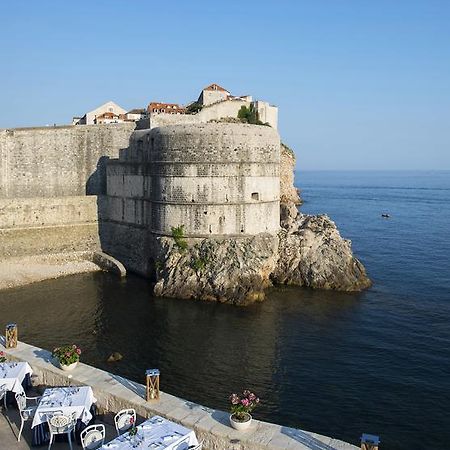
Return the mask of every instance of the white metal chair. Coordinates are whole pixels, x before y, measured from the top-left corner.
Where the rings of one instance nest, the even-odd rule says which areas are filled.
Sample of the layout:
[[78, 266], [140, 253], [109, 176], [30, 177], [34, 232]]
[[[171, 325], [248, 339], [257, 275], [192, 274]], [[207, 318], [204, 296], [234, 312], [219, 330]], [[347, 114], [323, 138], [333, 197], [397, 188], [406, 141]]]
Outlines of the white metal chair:
[[136, 411], [133, 409], [123, 409], [116, 414], [114, 418], [115, 427], [118, 435], [119, 436], [133, 426], [133, 424], [136, 424]]
[[0, 402], [3, 398], [4, 406], [4, 408], [7, 409], [7, 402], [6, 395], [8, 391], [6, 388], [6, 385], [1, 385], [0, 388]]
[[[27, 421], [33, 419], [40, 399], [42, 397], [27, 397], [23, 390], [20, 392], [15, 394], [15, 397], [19, 411], [21, 420], [21, 424], [18, 437], [18, 442], [20, 442], [21, 434], [23, 430], [24, 424]], [[27, 400], [34, 400], [36, 405], [31, 406], [27, 406]]]
[[93, 425], [89, 426], [83, 430], [80, 434], [81, 442], [83, 449], [91, 450], [95, 450], [100, 448], [104, 443], [106, 433], [105, 431], [105, 427], [102, 423], [97, 425]]
[[61, 434], [67, 434], [70, 448], [72, 450], [72, 441], [71, 436], [74, 431], [77, 420], [77, 414], [78, 413], [74, 412], [70, 415], [65, 415], [60, 412], [56, 412], [47, 414], [47, 422], [49, 427], [50, 435], [50, 440], [48, 450], [50, 450], [52, 444], [55, 436]]

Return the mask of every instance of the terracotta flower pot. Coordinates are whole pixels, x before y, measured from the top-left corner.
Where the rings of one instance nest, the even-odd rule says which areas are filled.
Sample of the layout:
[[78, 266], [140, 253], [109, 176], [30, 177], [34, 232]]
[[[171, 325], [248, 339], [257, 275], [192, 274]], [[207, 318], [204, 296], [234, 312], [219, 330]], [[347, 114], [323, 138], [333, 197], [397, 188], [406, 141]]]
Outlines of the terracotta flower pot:
[[246, 419], [245, 421], [241, 421], [237, 420], [235, 415], [234, 414], [230, 415], [230, 423], [233, 428], [239, 431], [243, 431], [247, 430], [250, 426], [252, 421], [252, 417], [250, 413], [246, 413]]

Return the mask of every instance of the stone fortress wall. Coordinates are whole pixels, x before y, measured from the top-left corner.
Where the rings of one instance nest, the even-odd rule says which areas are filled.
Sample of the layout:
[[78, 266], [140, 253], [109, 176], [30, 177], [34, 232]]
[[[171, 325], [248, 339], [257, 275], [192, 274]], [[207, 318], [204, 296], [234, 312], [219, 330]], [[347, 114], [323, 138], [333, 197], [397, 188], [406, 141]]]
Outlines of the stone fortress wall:
[[145, 228], [159, 235], [171, 235], [171, 228], [183, 225], [185, 236], [196, 237], [253, 235], [263, 232], [275, 234], [279, 231], [279, 211], [280, 181], [279, 177], [280, 143], [277, 132], [269, 127], [239, 124], [200, 124], [196, 125], [179, 125], [134, 132], [129, 149], [122, 151], [119, 160], [107, 162], [107, 203], [105, 220], [112, 222]]
[[278, 133], [270, 127], [222, 123], [179, 125], [135, 132], [133, 124], [94, 125], [0, 130], [0, 259], [40, 254], [103, 250], [123, 261], [130, 270], [147, 276], [151, 271], [155, 236], [171, 235], [171, 228], [184, 224], [184, 234], [189, 237], [250, 236], [261, 232], [276, 233], [279, 228], [279, 175], [280, 147]]
[[64, 252], [78, 250], [91, 250], [99, 248], [97, 195], [104, 194], [106, 189], [106, 162], [108, 158], [118, 157], [120, 149], [127, 148], [130, 136], [134, 129], [133, 124], [116, 124], [112, 125], [75, 127], [71, 126], [31, 128], [0, 130], [0, 258], [32, 254]]

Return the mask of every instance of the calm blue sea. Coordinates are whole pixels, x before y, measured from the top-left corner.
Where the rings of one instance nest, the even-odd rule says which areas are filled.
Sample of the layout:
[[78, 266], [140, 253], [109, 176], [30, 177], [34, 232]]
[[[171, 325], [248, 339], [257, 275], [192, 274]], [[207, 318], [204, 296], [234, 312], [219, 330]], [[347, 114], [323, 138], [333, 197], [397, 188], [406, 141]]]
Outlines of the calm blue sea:
[[[374, 284], [372, 288], [361, 295], [352, 314], [352, 323], [341, 337], [330, 343], [332, 359], [329, 373], [329, 388], [341, 390], [334, 400], [340, 404], [338, 397], [344, 395], [359, 405], [360, 417], [354, 417], [353, 405], [345, 404], [331, 408], [351, 422], [357, 421], [365, 431], [380, 434], [387, 448], [450, 448], [450, 171], [427, 172], [302, 172], [297, 175], [297, 184], [302, 187], [304, 203], [300, 210], [309, 213], [328, 213], [337, 224], [343, 236], [352, 240], [354, 253], [363, 261]], [[331, 327], [339, 330], [343, 324], [338, 316]], [[382, 219], [381, 213], [391, 214], [389, 219]]]
[[[450, 172], [299, 172], [296, 179], [304, 200], [301, 210], [308, 213], [327, 213], [337, 224], [343, 236], [352, 240], [354, 252], [363, 262], [374, 285], [362, 294], [347, 294], [290, 287], [271, 288], [265, 302], [244, 308], [221, 304], [153, 298], [147, 281], [130, 275], [123, 281], [104, 273], [85, 274], [44, 282], [0, 293], [0, 307], [2, 322], [19, 322], [20, 338], [44, 348], [75, 342], [82, 347], [84, 361], [142, 382], [145, 368], [160, 367], [162, 390], [216, 408], [226, 409], [230, 392], [250, 388], [261, 396], [261, 405], [254, 413], [255, 417], [328, 435], [358, 444], [362, 432], [381, 435], [382, 449], [441, 450], [450, 449]], [[125, 356], [119, 364], [111, 365], [105, 361], [113, 350]], [[389, 219], [382, 219], [381, 213], [391, 214]]]

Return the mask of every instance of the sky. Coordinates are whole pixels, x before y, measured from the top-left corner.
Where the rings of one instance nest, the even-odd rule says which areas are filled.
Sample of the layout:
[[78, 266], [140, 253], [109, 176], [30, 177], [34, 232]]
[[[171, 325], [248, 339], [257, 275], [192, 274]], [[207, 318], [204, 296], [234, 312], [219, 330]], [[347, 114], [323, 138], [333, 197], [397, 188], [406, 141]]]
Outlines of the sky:
[[197, 98], [201, 88], [215, 81], [236, 95], [249, 94], [278, 106], [280, 138], [295, 150], [298, 170], [319, 170], [450, 169], [450, 1], [446, 0], [287, 0], [207, 1], [199, 0], [143, 1], [105, 0], [50, 1], [2, 1], [0, 12], [0, 128], [63, 124], [111, 99], [126, 109], [145, 107], [151, 101], [186, 103]]

